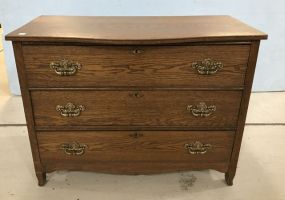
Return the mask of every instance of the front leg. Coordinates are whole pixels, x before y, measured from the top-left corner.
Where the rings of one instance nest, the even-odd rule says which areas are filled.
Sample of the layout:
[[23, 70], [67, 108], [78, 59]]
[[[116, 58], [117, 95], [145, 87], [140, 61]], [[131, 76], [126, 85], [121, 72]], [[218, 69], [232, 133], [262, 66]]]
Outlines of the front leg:
[[38, 185], [41, 186], [45, 185], [46, 181], [46, 173], [44, 172], [37, 172], [36, 174], [38, 181]]
[[225, 175], [225, 180], [227, 184], [227, 185], [232, 186], [233, 184], [233, 180], [235, 175], [229, 172], [226, 172]]

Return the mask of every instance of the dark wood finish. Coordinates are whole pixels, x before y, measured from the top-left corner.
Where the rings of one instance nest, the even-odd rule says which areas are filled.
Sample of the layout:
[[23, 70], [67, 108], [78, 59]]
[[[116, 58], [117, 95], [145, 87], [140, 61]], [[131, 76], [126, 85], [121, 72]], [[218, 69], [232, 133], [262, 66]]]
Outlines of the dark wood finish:
[[[173, 43], [196, 42], [223, 41], [244, 41], [266, 39], [267, 35], [229, 16], [191, 16], [161, 17], [157, 16], [149, 17], [150, 16], [142, 17], [106, 17], [50, 16], [40, 16], [31, 22], [11, 33], [6, 36], [6, 40], [35, 41], [70, 42], [81, 42], [103, 44], [158, 44]], [[26, 33], [25, 35], [19, 33]]]
[[[56, 163], [60, 165], [63, 163], [70, 163], [71, 168], [75, 169], [76, 163], [87, 164], [94, 164], [95, 168], [98, 162], [105, 162], [105, 172], [113, 169], [112, 163], [124, 162], [125, 163], [148, 163], [152, 162], [173, 163], [192, 163], [192, 166], [200, 166], [210, 164], [214, 166], [225, 166], [216, 170], [223, 171], [227, 170], [226, 164], [228, 164], [230, 158], [234, 135], [234, 132], [218, 131], [201, 132], [173, 131], [89, 131], [81, 131], [79, 132], [41, 132], [38, 134], [39, 148], [41, 155], [41, 159], [45, 166], [51, 163]], [[61, 144], [74, 142], [74, 141], [88, 146], [84, 154], [79, 156], [71, 155], [66, 155], [61, 148]], [[189, 154], [187, 149], [185, 148], [185, 144], [190, 144], [196, 141], [199, 141], [205, 144], [211, 144], [213, 148], [204, 154]], [[139, 173], [151, 173], [151, 168], [146, 171], [141, 168]], [[153, 169], [155, 173], [159, 170]], [[130, 173], [139, 172], [136, 170]], [[175, 170], [180, 170], [179, 167]]]
[[139, 87], [128, 86], [124, 87], [99, 87], [101, 88], [95, 87], [87, 87], [89, 88], [83, 87], [64, 87], [56, 88], [52, 87], [48, 88], [41, 88], [43, 87], [35, 88], [36, 87], [27, 88], [31, 91], [76, 91], [74, 90], [83, 91], [127, 91], [125, 90], [132, 91], [172, 91], [176, 90], [183, 91], [221, 91], [219, 90], [226, 91], [242, 91], [244, 87], [224, 87], [222, 86], [217, 88], [208, 86], [206, 87], [190, 87], [192, 86], [184, 87]]
[[220, 172], [225, 173], [228, 167], [228, 163], [212, 163], [204, 164], [206, 163], [188, 162], [130, 162], [103, 162], [99, 161], [101, 162], [85, 163], [83, 165], [79, 162], [71, 164], [67, 162], [55, 163], [56, 162], [46, 164], [45, 167], [46, 172], [52, 172], [58, 170], [84, 171], [93, 171], [105, 173], [118, 174], [140, 175], [143, 174], [158, 174], [165, 173], [186, 171], [193, 170], [199, 170], [214, 169]]
[[[29, 85], [29, 87], [117, 87], [123, 86], [154, 87], [183, 87], [187, 86], [196, 87], [205, 87], [209, 86], [213, 88], [220, 87], [243, 87], [250, 46], [246, 44], [240, 45], [214, 45], [188, 46], [138, 46], [134, 47], [128, 46], [79, 46], [23, 45], [23, 51]], [[63, 59], [71, 60], [78, 62], [82, 65], [81, 69], [75, 74], [71, 76], [59, 76], [49, 67], [49, 63]], [[196, 69], [192, 68], [192, 63], [203, 60], [209, 58], [223, 63], [224, 67], [215, 74], [209, 75], [199, 75]], [[132, 53], [137, 50], [142, 52], [138, 54]]]
[[237, 130], [235, 135], [234, 146], [232, 153], [231, 160], [228, 171], [225, 175], [225, 179], [228, 185], [233, 185], [233, 179], [235, 175], [236, 171], [237, 165], [240, 149], [246, 118], [247, 111], [251, 92], [252, 84], [254, 76], [255, 68], [258, 54], [259, 46], [260, 42], [258, 40], [257, 42], [253, 42], [251, 46], [250, 56], [248, 64], [248, 68], [246, 77], [245, 88], [243, 92], [243, 96], [242, 98], [240, 111]]
[[24, 65], [24, 58], [22, 53], [22, 49], [21, 42], [13, 42], [13, 47], [14, 51], [17, 70], [19, 79], [22, 98], [25, 114], [29, 136], [30, 143], [34, 164], [35, 172], [38, 179], [38, 185], [42, 186], [43, 185], [45, 184], [46, 180], [46, 175], [41, 162], [38, 146], [37, 136], [34, 127], [34, 120], [32, 104], [30, 94], [27, 86], [27, 82]]
[[[266, 39], [267, 35], [228, 16], [170, 17], [81, 17], [41, 16], [23, 27], [7, 35], [5, 39], [12, 40], [22, 94], [36, 174], [40, 185], [45, 184], [46, 172], [57, 170], [82, 170], [129, 174], [147, 174], [190, 170], [213, 169], [225, 173], [226, 184], [232, 185], [236, 170], [245, 122], [260, 40]], [[66, 77], [55, 76], [54, 72], [49, 68], [49, 62], [65, 59], [81, 62], [82, 68], [74, 76]], [[213, 75], [205, 76], [195, 74], [190, 62], [210, 58], [223, 62], [224, 68]], [[68, 118], [60, 116], [55, 107], [69, 102], [85, 105], [86, 109], [80, 116]], [[83, 156], [66, 156], [59, 147], [61, 143], [76, 141], [88, 144], [88, 149]], [[216, 105], [216, 111], [208, 117], [196, 118], [185, 108], [190, 104], [194, 105], [204, 101], [208, 105]], [[183, 144], [195, 141], [213, 144], [214, 148], [203, 155], [188, 154]], [[136, 49], [141, 51], [138, 55], [131, 52]]]
[[171, 130], [177, 130], [184, 131], [182, 130], [209, 131], [220, 130], [225, 131], [229, 131], [234, 130], [237, 128], [225, 127], [221, 127], [223, 128], [217, 127], [200, 127], [180, 126], [127, 126], [119, 125], [121, 126], [114, 125], [110, 126], [92, 125], [84, 126], [80, 126], [75, 126], [36, 126], [35, 129], [39, 131], [46, 131], [50, 130], [53, 131], [57, 130], [60, 131], [73, 130], [77, 131], [86, 130], [166, 130], [164, 131]]
[[[222, 129], [224, 127], [234, 129], [236, 126], [241, 96], [241, 92], [237, 91], [231, 92], [217, 91], [213, 92], [201, 91], [90, 91], [55, 91], [51, 92], [47, 91], [31, 91], [36, 126], [68, 126], [71, 130], [73, 126], [86, 126], [90, 125], [113, 126], [177, 126], [193, 128], [202, 127], [208, 128], [213, 127], [218, 127]], [[216, 111], [211, 115], [207, 117], [195, 117], [187, 109], [187, 105], [196, 105], [200, 102], [205, 102], [208, 106], [212, 105], [216, 105]], [[62, 117], [59, 112], [55, 109], [57, 105], [61, 105], [65, 106], [69, 101], [77, 105], [83, 105], [86, 109], [77, 117]]]

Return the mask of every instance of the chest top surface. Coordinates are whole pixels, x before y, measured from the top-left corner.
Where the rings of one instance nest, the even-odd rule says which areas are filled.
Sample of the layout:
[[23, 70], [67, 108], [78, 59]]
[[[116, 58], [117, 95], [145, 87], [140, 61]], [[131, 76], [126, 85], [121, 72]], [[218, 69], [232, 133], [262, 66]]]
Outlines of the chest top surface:
[[258, 40], [267, 38], [266, 34], [243, 23], [229, 16], [152, 16], [134, 16], [130, 17], [124, 16], [120, 17], [86, 16], [41, 16], [5, 36], [7, 40], [20, 41], [63, 42], [83, 42], [105, 44], [160, 44], [173, 43], [196, 42], [229, 41], [235, 41]]

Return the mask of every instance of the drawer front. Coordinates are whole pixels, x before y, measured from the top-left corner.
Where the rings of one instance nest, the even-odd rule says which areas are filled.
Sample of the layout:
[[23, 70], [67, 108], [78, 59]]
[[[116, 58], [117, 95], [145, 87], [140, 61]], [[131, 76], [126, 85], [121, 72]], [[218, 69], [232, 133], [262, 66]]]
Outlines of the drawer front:
[[37, 128], [44, 126], [52, 128], [59, 126], [66, 126], [70, 128], [74, 128], [78, 126], [155, 126], [201, 128], [235, 128], [237, 120], [241, 97], [241, 91], [85, 91], [33, 91], [31, 92], [35, 121]]
[[[136, 132], [130, 131], [81, 131], [79, 132], [39, 132], [38, 135], [39, 148], [42, 162], [46, 165], [53, 163], [59, 164], [64, 163], [78, 163], [82, 166], [98, 162], [168, 162], [183, 163], [188, 162], [194, 166], [211, 166], [211, 164], [217, 164], [214, 166], [226, 167], [229, 161], [233, 144], [234, 132], [226, 131], [208, 131], [210, 132], [196, 131], [140, 131]], [[109, 163], [105, 166], [109, 165], [113, 165]]]
[[[248, 60], [250, 45], [219, 45], [197, 46], [142, 46], [138, 47], [122, 46], [115, 47], [107, 46], [43, 46], [23, 45], [23, 51], [29, 87], [110, 87], [114, 86], [119, 87], [129, 86], [162, 87], [170, 87], [174, 86], [181, 87], [240, 87], [244, 85], [244, 78]], [[65, 59], [71, 62], [59, 62]], [[208, 62], [204, 59], [212, 59]]]

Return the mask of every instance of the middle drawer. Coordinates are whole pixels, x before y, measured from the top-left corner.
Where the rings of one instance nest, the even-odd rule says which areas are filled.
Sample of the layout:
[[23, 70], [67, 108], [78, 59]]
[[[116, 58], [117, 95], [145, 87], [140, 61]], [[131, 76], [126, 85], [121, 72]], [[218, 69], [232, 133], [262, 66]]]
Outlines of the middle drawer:
[[235, 128], [237, 120], [241, 97], [241, 91], [106, 91], [70, 90], [68, 91], [32, 91], [31, 94], [34, 114], [36, 127], [50, 127], [54, 129], [59, 126], [67, 126], [71, 129], [77, 126], [136, 126], [179, 127], [200, 128]]

